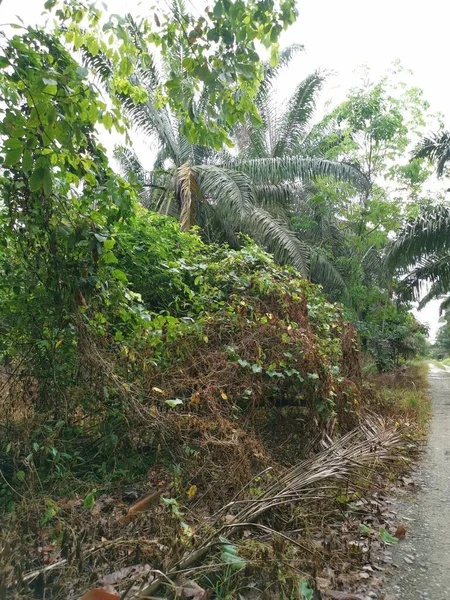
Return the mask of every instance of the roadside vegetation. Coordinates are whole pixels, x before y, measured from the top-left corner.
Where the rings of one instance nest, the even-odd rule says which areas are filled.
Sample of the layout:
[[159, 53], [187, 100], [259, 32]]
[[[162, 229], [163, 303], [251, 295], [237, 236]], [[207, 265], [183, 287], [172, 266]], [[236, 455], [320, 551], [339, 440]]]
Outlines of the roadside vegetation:
[[[277, 78], [301, 48], [280, 49], [280, 35], [296, 18], [295, 3], [230, 2], [218, 0], [199, 17], [178, 1], [144, 19], [103, 14], [92, 4], [46, 1], [51, 20], [46, 30], [19, 27], [3, 34], [0, 57], [1, 114], [0, 297], [0, 596], [7, 598], [155, 598], [344, 598], [338, 594], [364, 589], [376, 579], [371, 564], [402, 535], [381, 509], [387, 483], [405, 474], [425, 435], [430, 406], [426, 391], [427, 332], [410, 311], [420, 283], [436, 277], [409, 266], [424, 252], [446, 249], [422, 245], [418, 224], [434, 199], [423, 195], [423, 185], [432, 176], [434, 155], [414, 148], [433, 116], [420, 90], [402, 84], [403, 70], [350, 91], [346, 101], [318, 120], [312, 119], [326, 74], [316, 73], [299, 82], [291, 98], [281, 106], [276, 95]], [[99, 140], [106, 130], [122, 133], [126, 143], [115, 151], [116, 172]], [[144, 134], [156, 160], [148, 171], [131, 144], [137, 131]]]

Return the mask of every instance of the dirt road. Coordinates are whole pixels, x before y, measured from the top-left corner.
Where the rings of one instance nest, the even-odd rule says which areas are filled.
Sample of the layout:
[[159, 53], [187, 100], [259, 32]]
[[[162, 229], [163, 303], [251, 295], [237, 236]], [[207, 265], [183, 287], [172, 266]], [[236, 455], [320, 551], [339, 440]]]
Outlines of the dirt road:
[[443, 600], [450, 599], [450, 369], [442, 370], [430, 363], [430, 391], [433, 403], [433, 415], [431, 423], [427, 450], [416, 477], [420, 490], [410, 503], [402, 505], [398, 513], [399, 520], [407, 524], [408, 534], [405, 540], [398, 545], [393, 552], [394, 563], [397, 567], [386, 586], [386, 600]]

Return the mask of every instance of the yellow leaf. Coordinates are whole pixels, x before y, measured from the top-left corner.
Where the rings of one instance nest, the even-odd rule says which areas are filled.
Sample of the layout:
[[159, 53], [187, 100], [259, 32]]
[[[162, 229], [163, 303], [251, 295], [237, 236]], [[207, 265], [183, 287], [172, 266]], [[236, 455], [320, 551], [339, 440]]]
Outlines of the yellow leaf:
[[194, 393], [190, 399], [190, 402], [193, 404], [199, 404], [200, 402], [200, 395], [197, 393]]
[[227, 400], [228, 398], [227, 394], [225, 392], [221, 392], [221, 397], [223, 400]]
[[63, 339], [61, 339], [57, 341], [55, 345], [55, 348], [59, 347], [63, 341]]
[[165, 392], [161, 389], [157, 387], [152, 387], [152, 391], [153, 391], [159, 394], [164, 395], [165, 395]]
[[197, 486], [193, 485], [188, 489], [187, 494], [187, 495], [190, 499], [194, 498], [197, 492]]

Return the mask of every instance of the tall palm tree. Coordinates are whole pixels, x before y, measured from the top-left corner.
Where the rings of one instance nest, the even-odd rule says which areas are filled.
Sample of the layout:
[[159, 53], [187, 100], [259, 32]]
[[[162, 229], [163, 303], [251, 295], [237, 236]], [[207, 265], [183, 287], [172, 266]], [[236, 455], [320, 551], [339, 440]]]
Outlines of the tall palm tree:
[[[183, 131], [183, 126], [170, 111], [167, 105], [161, 106], [156, 92], [165, 81], [165, 72], [178, 72], [181, 88], [183, 84], [183, 60], [190, 52], [188, 40], [181, 40], [172, 50], [171, 55], [160, 65], [148, 58], [145, 65], [137, 68], [132, 77], [132, 83], [146, 89], [147, 102], [136, 104], [127, 95], [122, 98], [123, 105], [135, 128], [154, 142], [158, 150], [151, 172], [144, 170], [135, 152], [126, 148], [117, 148], [116, 155], [125, 176], [141, 186], [143, 203], [152, 208], [178, 217], [183, 230], [198, 225], [206, 239], [224, 241], [237, 246], [239, 233], [248, 234], [273, 254], [279, 262], [292, 264], [305, 276], [309, 276], [311, 265], [320, 260], [312, 258], [310, 245], [290, 229], [286, 211], [300, 197], [305, 184], [319, 176], [330, 176], [335, 178], [363, 182], [363, 177], [353, 165], [330, 161], [320, 157], [302, 156], [300, 139], [305, 135], [323, 79], [322, 74], [314, 74], [299, 85], [291, 99], [283, 109], [275, 109], [273, 84], [280, 68], [288, 63], [299, 47], [291, 47], [284, 51], [276, 68], [265, 67], [265, 77], [257, 99], [263, 123], [261, 127], [249, 124], [236, 131], [238, 154], [213, 149], [189, 142]], [[269, 120], [271, 132], [277, 128], [277, 140], [259, 152], [250, 152], [243, 139], [245, 129], [252, 144], [263, 141]], [[210, 109], [207, 89], [200, 91], [196, 102], [188, 109], [199, 117]], [[105, 60], [97, 67], [106, 80], [112, 75]], [[180, 18], [184, 10], [183, 4], [177, 0], [174, 9]], [[335, 282], [341, 284], [337, 273], [330, 266], [329, 275], [334, 274]], [[87, 59], [93, 64], [87, 49], [83, 49]], [[135, 27], [131, 20], [129, 27]]]
[[[424, 207], [416, 219], [407, 223], [389, 249], [387, 255], [387, 263], [390, 268], [401, 268], [405, 274], [402, 284], [402, 292], [405, 297], [419, 297], [424, 288], [428, 287], [427, 292], [420, 300], [419, 309], [426, 305], [430, 300], [447, 295], [450, 291], [450, 205], [442, 203], [437, 205]], [[435, 164], [438, 178], [444, 175], [446, 166], [450, 158], [450, 133], [446, 131], [441, 131], [422, 140], [415, 153], [414, 158], [427, 158]], [[441, 303], [440, 309], [441, 313], [450, 306], [450, 296]]]
[[[392, 269], [396, 268], [401, 270], [406, 274], [402, 281], [401, 290], [404, 297], [418, 298], [427, 285], [430, 286], [426, 294], [421, 300], [419, 306], [422, 307], [431, 300], [450, 293], [450, 206], [443, 204], [422, 208], [420, 215], [414, 220], [406, 224], [395, 241], [391, 244], [387, 254], [387, 265]], [[445, 308], [447, 304], [442, 304], [441, 311]]]
[[415, 153], [415, 158], [426, 158], [432, 161], [436, 166], [436, 171], [439, 178], [443, 176], [446, 164], [450, 159], [450, 132], [444, 130], [434, 134], [432, 134], [422, 140]]

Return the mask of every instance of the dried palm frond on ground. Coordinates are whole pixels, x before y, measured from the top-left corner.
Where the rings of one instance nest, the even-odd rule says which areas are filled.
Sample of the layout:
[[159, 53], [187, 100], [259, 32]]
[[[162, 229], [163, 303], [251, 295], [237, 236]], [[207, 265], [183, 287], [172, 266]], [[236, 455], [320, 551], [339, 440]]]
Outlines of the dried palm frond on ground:
[[[295, 505], [307, 502], [312, 497], [322, 496], [326, 484], [326, 496], [332, 499], [330, 489], [337, 491], [361, 476], [361, 470], [375, 469], [378, 464], [393, 460], [403, 444], [402, 438], [396, 428], [387, 426], [383, 420], [372, 418], [336, 442], [326, 441], [324, 450], [312, 458], [304, 461], [289, 469], [256, 499], [235, 500], [222, 508], [207, 524], [204, 530], [214, 531], [208, 535], [199, 536], [195, 549], [191, 550], [165, 573], [163, 578], [157, 578], [133, 597], [142, 598], [151, 596], [161, 585], [187, 569], [202, 558], [217, 545], [223, 543], [219, 538], [227, 532], [229, 536], [237, 535], [238, 530], [259, 520], [268, 513], [288, 508], [292, 510]], [[223, 518], [226, 514], [228, 522], [223, 523]]]
[[[222, 537], [230, 538], [246, 561], [246, 578], [256, 580], [264, 575], [266, 581], [276, 581], [275, 567], [290, 569], [294, 586], [300, 572], [317, 573], [330, 558], [342, 571], [341, 582], [350, 565], [361, 560], [359, 545], [348, 542], [351, 533], [341, 535], [350, 522], [359, 537], [358, 521], [344, 513], [343, 506], [353, 502], [359, 505], [358, 515], [369, 515], [377, 506], [364, 498], [380, 471], [385, 473], [391, 459], [397, 459], [404, 443], [399, 432], [381, 420], [372, 418], [335, 442], [325, 438], [320, 452], [292, 467], [280, 464], [269, 445], [254, 437], [243, 421], [232, 421], [218, 412], [209, 417], [201, 412], [153, 412], [145, 424], [146, 435], [154, 436], [156, 429], [166, 435], [173, 448], [200, 448], [200, 457], [187, 457], [182, 466], [182, 479], [178, 480], [172, 498], [165, 498], [129, 523], [121, 519], [130, 502], [163, 485], [171, 477], [166, 463], [159, 460], [153, 464], [145, 480], [136, 481], [130, 499], [126, 498], [128, 491], [116, 485], [97, 495], [93, 509], [84, 508], [83, 487], [75, 497], [49, 502], [48, 497], [36, 495], [34, 505], [24, 501], [10, 523], [2, 554], [0, 541], [0, 584], [4, 581], [5, 597], [35, 598], [38, 589], [44, 589], [51, 599], [76, 599], [85, 590], [113, 579], [113, 585], [129, 598], [135, 598], [150, 586], [164, 584], [164, 594], [177, 598], [177, 582], [181, 571], [191, 579], [228, 568], [221, 558]], [[184, 536], [172, 510], [175, 501], [194, 535]], [[57, 513], [52, 521], [42, 526], [43, 510]], [[283, 544], [289, 549], [277, 564], [275, 549]], [[304, 439], [300, 436], [288, 442], [293, 449]], [[399, 420], [393, 404], [386, 414]], [[260, 595], [265, 598], [281, 598], [276, 589], [272, 595]], [[305, 456], [305, 447], [299, 448], [300, 456]], [[147, 439], [138, 430], [140, 442]], [[15, 529], [14, 520], [19, 521], [20, 528]], [[15, 595], [14, 588], [20, 589], [20, 595]], [[285, 432], [279, 432], [281, 442]], [[311, 449], [318, 449], [319, 441]]]

